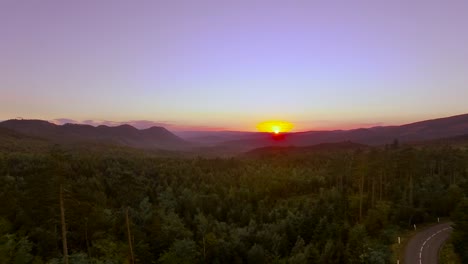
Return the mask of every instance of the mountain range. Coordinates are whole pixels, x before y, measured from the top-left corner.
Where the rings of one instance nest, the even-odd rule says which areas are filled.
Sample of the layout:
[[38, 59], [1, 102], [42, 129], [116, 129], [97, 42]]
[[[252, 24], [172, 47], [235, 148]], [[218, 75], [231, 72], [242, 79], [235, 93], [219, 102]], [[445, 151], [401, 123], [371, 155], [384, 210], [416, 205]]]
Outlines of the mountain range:
[[156, 149], [179, 150], [189, 147], [190, 143], [178, 137], [163, 127], [153, 127], [146, 129], [140, 130], [128, 125], [123, 125], [112, 127], [102, 125], [95, 127], [90, 125], [72, 124], [58, 125], [42, 120], [20, 120], [12, 119], [0, 123], [0, 128], [7, 129], [25, 135], [47, 140], [52, 142], [61, 144], [78, 143], [99, 143], [121, 145], [137, 148], [150, 149]]
[[12, 119], [0, 123], [0, 143], [2, 138], [14, 138], [18, 140], [44, 140], [58, 144], [81, 143], [103, 143], [145, 149], [180, 150], [193, 152], [232, 153], [246, 152], [254, 149], [268, 147], [304, 147], [326, 143], [351, 142], [361, 145], [379, 146], [392, 143], [395, 139], [402, 143], [414, 143], [430, 141], [456, 142], [467, 139], [468, 133], [468, 114], [423, 121], [399, 126], [384, 126], [346, 130], [312, 131], [282, 134], [281, 136], [275, 136], [269, 133], [228, 131], [189, 131], [172, 133], [163, 127], [154, 127], [140, 130], [129, 125], [123, 125], [112, 127], [103, 125], [95, 127], [90, 125], [74, 124], [57, 125], [43, 120], [24, 120]]

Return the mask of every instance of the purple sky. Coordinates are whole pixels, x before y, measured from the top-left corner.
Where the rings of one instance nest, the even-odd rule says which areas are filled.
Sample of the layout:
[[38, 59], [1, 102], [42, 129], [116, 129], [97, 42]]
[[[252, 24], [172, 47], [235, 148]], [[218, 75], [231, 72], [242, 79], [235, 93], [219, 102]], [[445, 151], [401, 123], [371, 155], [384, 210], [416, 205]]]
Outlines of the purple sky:
[[0, 2], [0, 120], [18, 117], [53, 120], [63, 118], [84, 122], [140, 122], [144, 124], [164, 124], [173, 129], [215, 129], [254, 130], [257, 123], [268, 120], [286, 120], [294, 123], [296, 130], [357, 127], [381, 124], [398, 124], [425, 119], [468, 113], [468, 0], [385, 1], [381, 0], [336, 1], [292, 0], [238, 1], [154, 0], [143, 1], [91, 0], [5, 0]]

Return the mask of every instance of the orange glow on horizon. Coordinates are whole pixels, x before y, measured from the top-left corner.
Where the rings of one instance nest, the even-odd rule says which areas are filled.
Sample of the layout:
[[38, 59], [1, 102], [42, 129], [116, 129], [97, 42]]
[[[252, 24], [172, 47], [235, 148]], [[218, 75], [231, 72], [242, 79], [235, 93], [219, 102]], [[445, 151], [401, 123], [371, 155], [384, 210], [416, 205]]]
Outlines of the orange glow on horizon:
[[283, 133], [288, 132], [292, 130], [294, 126], [292, 123], [284, 121], [265, 121], [267, 122], [258, 123], [257, 128], [260, 132], [264, 132], [273, 133], [277, 135], [281, 133]]

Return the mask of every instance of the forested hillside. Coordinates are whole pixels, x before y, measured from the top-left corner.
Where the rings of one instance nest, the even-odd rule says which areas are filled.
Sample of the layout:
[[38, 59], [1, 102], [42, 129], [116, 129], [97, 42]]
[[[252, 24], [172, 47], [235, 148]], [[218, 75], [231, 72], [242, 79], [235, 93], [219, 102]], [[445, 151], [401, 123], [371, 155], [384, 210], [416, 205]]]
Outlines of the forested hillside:
[[[390, 147], [355, 150], [349, 149], [255, 157], [247, 156], [225, 159], [159, 157], [146, 152], [84, 152], [56, 146], [42, 151], [0, 151], [0, 263], [63, 263], [63, 245], [60, 203], [62, 198], [66, 228], [66, 247], [70, 263], [374, 263], [391, 263], [390, 244], [394, 243], [398, 232], [414, 224], [449, 216], [468, 192], [468, 150], [447, 147], [413, 148], [395, 145]], [[459, 250], [466, 249], [466, 211], [459, 209], [456, 213]], [[457, 208], [466, 208], [466, 201]]]

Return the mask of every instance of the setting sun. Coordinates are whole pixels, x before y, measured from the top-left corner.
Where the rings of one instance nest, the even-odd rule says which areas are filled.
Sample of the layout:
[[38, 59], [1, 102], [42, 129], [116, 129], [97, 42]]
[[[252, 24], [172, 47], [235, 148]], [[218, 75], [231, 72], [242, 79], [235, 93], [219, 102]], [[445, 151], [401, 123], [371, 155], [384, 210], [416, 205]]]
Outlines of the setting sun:
[[261, 123], [257, 125], [257, 129], [261, 132], [267, 132], [276, 134], [288, 132], [292, 130], [293, 126], [293, 124], [289, 122], [283, 121], [267, 121]]
[[281, 128], [278, 126], [273, 126], [272, 129], [275, 134], [279, 134], [277, 133], [281, 132]]

